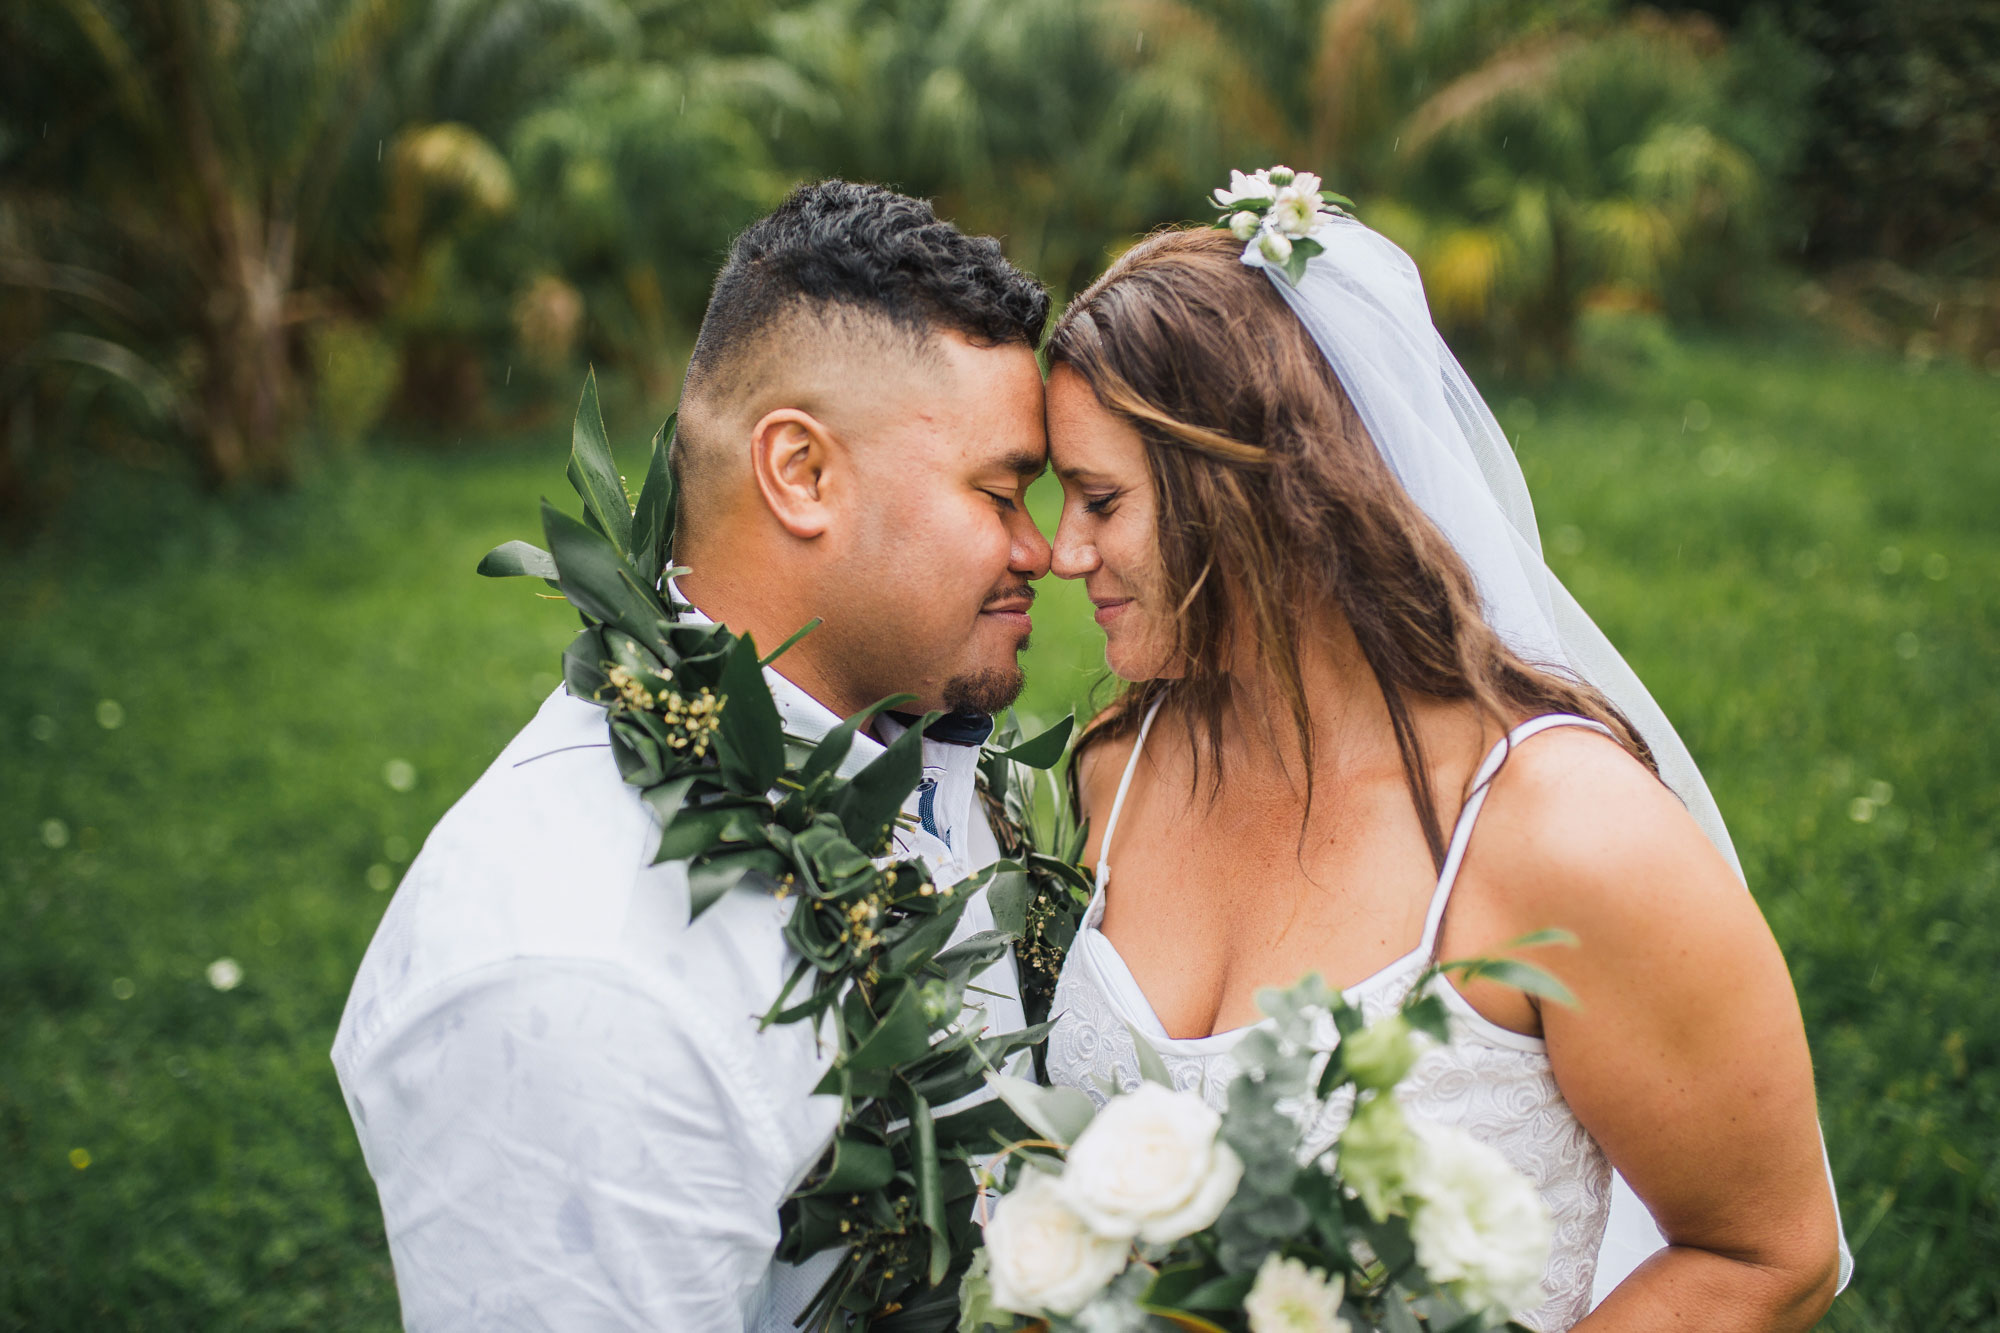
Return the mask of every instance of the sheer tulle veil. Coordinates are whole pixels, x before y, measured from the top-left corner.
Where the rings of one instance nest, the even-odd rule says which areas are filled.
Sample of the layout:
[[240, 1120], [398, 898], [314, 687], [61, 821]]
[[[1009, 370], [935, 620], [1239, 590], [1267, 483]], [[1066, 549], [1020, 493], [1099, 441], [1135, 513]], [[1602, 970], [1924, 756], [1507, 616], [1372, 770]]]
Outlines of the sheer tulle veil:
[[[1242, 262], [1263, 268], [1329, 361], [1374, 442], [1408, 493], [1460, 552], [1479, 588], [1487, 621], [1524, 660], [1584, 679], [1605, 694], [1637, 729], [1656, 756], [1660, 774], [1741, 877], [1741, 867], [1720, 811], [1691, 755], [1640, 679], [1545, 563], [1533, 506], [1518, 462], [1497, 422], [1432, 322], [1417, 267], [1394, 243], [1349, 217], [1329, 217], [1310, 234], [1324, 249], [1308, 260], [1296, 286], [1252, 244]], [[1598, 1268], [1597, 1299], [1665, 1242], [1643, 1206], [1620, 1176]], [[1843, 1236], [1840, 1278], [1845, 1285], [1852, 1263]]]

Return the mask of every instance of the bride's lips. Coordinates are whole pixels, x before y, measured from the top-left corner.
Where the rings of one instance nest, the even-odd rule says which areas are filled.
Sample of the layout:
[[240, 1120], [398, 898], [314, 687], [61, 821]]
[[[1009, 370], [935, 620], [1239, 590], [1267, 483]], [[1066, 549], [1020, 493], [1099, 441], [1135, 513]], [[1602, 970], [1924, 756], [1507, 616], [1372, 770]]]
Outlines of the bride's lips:
[[1094, 618], [1101, 627], [1107, 627], [1132, 603], [1130, 598], [1100, 598], [1092, 597], [1092, 601], [1095, 608]]

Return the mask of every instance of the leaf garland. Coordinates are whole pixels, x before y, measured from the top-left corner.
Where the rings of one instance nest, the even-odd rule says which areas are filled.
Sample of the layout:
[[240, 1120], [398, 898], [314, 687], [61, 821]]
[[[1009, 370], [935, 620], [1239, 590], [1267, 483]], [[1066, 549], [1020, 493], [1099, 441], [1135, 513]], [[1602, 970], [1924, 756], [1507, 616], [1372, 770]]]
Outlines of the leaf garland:
[[[979, 793], [1006, 858], [955, 885], [938, 886], [920, 859], [892, 857], [892, 835], [921, 776], [921, 733], [938, 714], [926, 715], [849, 778], [839, 772], [856, 736], [880, 712], [914, 696], [889, 697], [838, 724], [815, 744], [787, 734], [762, 671], [811, 626], [762, 659], [752, 638], [718, 625], [683, 625], [665, 588], [675, 519], [672, 416], [656, 435], [636, 508], [627, 498], [602, 423], [593, 371], [582, 390], [567, 474], [586, 511], [582, 522], [542, 502], [546, 550], [515, 540], [487, 554], [478, 573], [547, 579], [581, 616], [582, 628], [563, 654], [563, 679], [572, 694], [604, 705], [616, 764], [662, 826], [654, 861], [685, 865], [692, 920], [737, 887], [798, 899], [783, 932], [799, 961], [762, 1025], [814, 1022], [835, 1058], [815, 1091], [841, 1098], [840, 1122], [826, 1153], [782, 1208], [778, 1258], [795, 1263], [832, 1248], [845, 1252], [799, 1321], [806, 1329], [861, 1328], [910, 1333], [956, 1327], [958, 1282], [977, 1248], [975, 1163], [1022, 1136], [1025, 1127], [1002, 1100], [952, 1110], [1019, 1051], [1034, 1048], [1039, 1066], [1055, 979], [1090, 889], [1075, 861], [1084, 840], [1056, 791], [1038, 805], [1036, 777], [1062, 759], [1074, 719], [1027, 739], [1009, 717], [997, 727], [979, 761]], [[991, 1037], [961, 1021], [973, 976], [1015, 948], [1030, 1026]], [[967, 906], [981, 888], [988, 892], [997, 928], [948, 944]]]

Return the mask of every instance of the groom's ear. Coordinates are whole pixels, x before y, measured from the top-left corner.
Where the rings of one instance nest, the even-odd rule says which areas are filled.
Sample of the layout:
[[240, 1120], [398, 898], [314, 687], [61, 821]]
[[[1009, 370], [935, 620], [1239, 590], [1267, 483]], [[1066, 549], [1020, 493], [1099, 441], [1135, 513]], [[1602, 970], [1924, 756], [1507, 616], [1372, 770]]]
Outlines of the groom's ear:
[[762, 500], [780, 525], [793, 536], [805, 540], [821, 536], [829, 526], [832, 511], [823, 492], [829, 466], [841, 451], [825, 425], [810, 414], [795, 408], [780, 408], [767, 413], [754, 425], [751, 435], [751, 466]]

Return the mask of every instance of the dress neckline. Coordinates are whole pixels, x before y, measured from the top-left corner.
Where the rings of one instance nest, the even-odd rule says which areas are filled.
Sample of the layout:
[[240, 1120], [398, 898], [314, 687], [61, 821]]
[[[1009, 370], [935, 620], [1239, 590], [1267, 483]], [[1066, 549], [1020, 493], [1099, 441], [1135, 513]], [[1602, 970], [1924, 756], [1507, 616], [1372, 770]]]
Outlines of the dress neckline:
[[[1164, 695], [1149, 706], [1114, 798], [1096, 868], [1094, 891], [1079, 930], [1078, 941], [1100, 966], [1115, 970], [1117, 983], [1104, 988], [1132, 1024], [1143, 1029], [1149, 1042], [1189, 1055], [1232, 1047], [1245, 1034], [1272, 1023], [1269, 1018], [1195, 1037], [1175, 1037], [1167, 1032], [1155, 1009], [1113, 941], [1100, 930], [1110, 873], [1109, 854], [1116, 825], [1149, 732], [1165, 699]], [[1439, 929], [1475, 824], [1495, 776], [1513, 746], [1540, 732], [1560, 726], [1581, 726], [1612, 736], [1609, 728], [1596, 720], [1570, 714], [1544, 714], [1516, 726], [1490, 749], [1474, 776], [1473, 789], [1455, 823], [1446, 858], [1434, 890], [1421, 937], [1413, 949], [1360, 980], [1341, 988], [1341, 995], [1354, 1004], [1385, 980], [1407, 971], [1412, 963], [1426, 964], [1434, 959]], [[1446, 987], [1463, 1008], [1471, 1009], [1454, 988]], [[1524, 1034], [1509, 1034], [1518, 1040], [1535, 1042]]]

